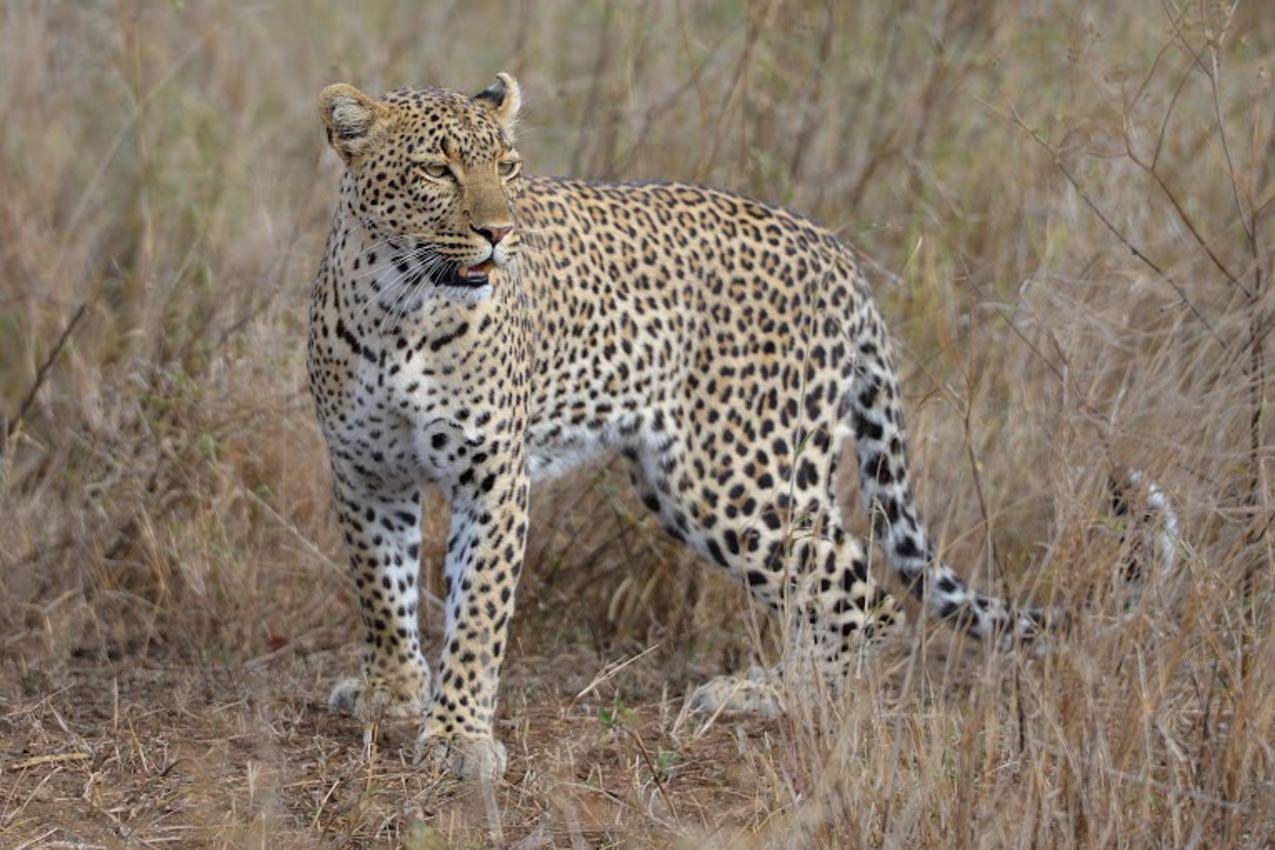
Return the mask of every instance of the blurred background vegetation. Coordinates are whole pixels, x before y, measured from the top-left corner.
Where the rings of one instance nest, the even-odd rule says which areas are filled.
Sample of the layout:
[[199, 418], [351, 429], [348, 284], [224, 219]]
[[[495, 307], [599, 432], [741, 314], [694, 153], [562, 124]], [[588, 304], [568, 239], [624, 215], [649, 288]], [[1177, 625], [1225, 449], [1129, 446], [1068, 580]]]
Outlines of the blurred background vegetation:
[[[1271, 117], [1275, 19], [1265, 2], [807, 2], [803, 0], [599, 2], [5, 2], [0, 5], [0, 516], [0, 679], [27, 683], [11, 698], [37, 697], [76, 664], [240, 665], [297, 644], [337, 652], [356, 632], [303, 365], [308, 293], [334, 200], [340, 164], [324, 144], [314, 101], [323, 85], [344, 80], [372, 93], [411, 83], [479, 91], [502, 69], [517, 74], [526, 94], [520, 144], [529, 171], [588, 177], [701, 181], [783, 204], [820, 220], [858, 248], [904, 354], [902, 367], [921, 502], [952, 560], [978, 581], [1101, 615], [1122, 544], [1104, 514], [1108, 471], [1136, 466], [1162, 482], [1183, 519], [1179, 606], [1140, 618], [1135, 632], [1088, 647], [1089, 672], [1052, 668], [1030, 688], [1044, 717], [1083, 681], [1089, 700], [1062, 712], [1025, 783], [969, 773], [1002, 758], [996, 737], [970, 761], [939, 768], [951, 729], [999, 729], [1006, 680], [985, 684], [986, 703], [896, 691], [879, 699], [920, 700], [940, 719], [915, 736], [901, 785], [839, 787], [809, 836], [890, 836], [881, 807], [914, 805], [902, 786], [929, 787], [932, 803], [895, 830], [921, 844], [953, 833], [972, 837], [970, 783], [986, 792], [995, 844], [1027, 826], [1047, 845], [1104, 844], [1111, 829], [1137, 843], [1240, 845], [1268, 826], [1272, 800], [1272, 584], [1269, 380], [1275, 143]], [[744, 597], [668, 543], [628, 495], [624, 475], [603, 465], [539, 491], [517, 631], [526, 663], [578, 649], [581, 672], [657, 643], [649, 678], [614, 686], [640, 702], [765, 652], [743, 627]], [[813, 797], [831, 744], [803, 740], [767, 806]], [[1127, 783], [1086, 785], [1072, 755], [1097, 747]], [[436, 574], [446, 520], [439, 502], [427, 518], [429, 569]], [[874, 726], [848, 775], [872, 777], [872, 746], [893, 733]], [[1139, 685], [1119, 660], [1139, 655]], [[292, 680], [319, 699], [324, 681]]]

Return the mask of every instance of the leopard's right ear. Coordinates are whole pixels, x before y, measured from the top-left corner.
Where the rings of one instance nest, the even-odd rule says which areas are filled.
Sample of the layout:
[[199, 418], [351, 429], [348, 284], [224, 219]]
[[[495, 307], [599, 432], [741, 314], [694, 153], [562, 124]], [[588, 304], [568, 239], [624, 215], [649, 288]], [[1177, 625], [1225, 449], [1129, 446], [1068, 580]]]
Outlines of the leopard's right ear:
[[389, 122], [389, 108], [369, 97], [351, 85], [340, 83], [325, 87], [319, 95], [320, 115], [325, 126], [329, 143], [347, 163], [351, 163], [364, 151], [379, 129]]

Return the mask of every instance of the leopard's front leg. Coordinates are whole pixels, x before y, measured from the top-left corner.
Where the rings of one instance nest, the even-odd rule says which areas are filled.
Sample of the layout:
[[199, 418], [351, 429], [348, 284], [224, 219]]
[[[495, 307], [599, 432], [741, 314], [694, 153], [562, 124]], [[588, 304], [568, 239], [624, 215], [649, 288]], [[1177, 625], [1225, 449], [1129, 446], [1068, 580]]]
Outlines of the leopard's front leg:
[[507, 647], [507, 633], [525, 549], [529, 483], [520, 446], [506, 453], [492, 446], [494, 450], [460, 476], [451, 493], [452, 513], [445, 567], [446, 613], [445, 642], [431, 705], [426, 714], [417, 745], [418, 758], [438, 762], [445, 770], [462, 775], [498, 776], [505, 769], [505, 748], [493, 737], [493, 725], [500, 663]]
[[361, 675], [338, 683], [328, 700], [335, 709], [350, 711], [366, 721], [381, 717], [420, 718], [429, 692], [429, 670], [423, 655], [417, 617], [420, 540], [419, 489], [407, 481], [391, 482], [333, 458], [334, 490], [338, 516], [347, 544], [351, 576], [357, 591], [365, 636]]

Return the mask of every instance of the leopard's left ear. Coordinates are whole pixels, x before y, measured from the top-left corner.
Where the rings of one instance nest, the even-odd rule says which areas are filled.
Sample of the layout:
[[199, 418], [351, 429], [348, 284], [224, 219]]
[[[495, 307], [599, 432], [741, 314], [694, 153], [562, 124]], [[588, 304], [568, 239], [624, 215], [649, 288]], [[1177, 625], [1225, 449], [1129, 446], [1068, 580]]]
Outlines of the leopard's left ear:
[[473, 97], [474, 101], [484, 107], [492, 110], [499, 122], [512, 139], [522, 100], [520, 86], [511, 74], [502, 72], [497, 75], [497, 81]]

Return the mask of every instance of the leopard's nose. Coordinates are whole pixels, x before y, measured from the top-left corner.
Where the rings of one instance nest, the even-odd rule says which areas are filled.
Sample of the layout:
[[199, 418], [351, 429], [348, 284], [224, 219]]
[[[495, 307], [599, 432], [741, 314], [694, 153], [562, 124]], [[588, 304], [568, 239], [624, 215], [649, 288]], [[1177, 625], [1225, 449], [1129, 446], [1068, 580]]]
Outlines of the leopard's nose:
[[497, 244], [512, 230], [512, 226], [492, 226], [490, 227], [474, 227], [473, 230], [481, 235], [489, 241], [493, 246]]

